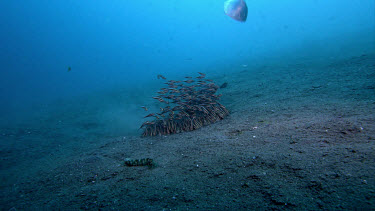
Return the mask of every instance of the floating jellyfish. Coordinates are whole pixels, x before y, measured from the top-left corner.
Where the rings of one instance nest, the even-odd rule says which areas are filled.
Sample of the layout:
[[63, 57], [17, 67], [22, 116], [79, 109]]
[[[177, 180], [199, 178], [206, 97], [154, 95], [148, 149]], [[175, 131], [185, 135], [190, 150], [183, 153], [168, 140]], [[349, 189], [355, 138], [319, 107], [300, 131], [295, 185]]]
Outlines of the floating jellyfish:
[[228, 0], [224, 2], [224, 10], [225, 14], [234, 19], [241, 22], [245, 22], [247, 18], [248, 10], [247, 6], [244, 0]]

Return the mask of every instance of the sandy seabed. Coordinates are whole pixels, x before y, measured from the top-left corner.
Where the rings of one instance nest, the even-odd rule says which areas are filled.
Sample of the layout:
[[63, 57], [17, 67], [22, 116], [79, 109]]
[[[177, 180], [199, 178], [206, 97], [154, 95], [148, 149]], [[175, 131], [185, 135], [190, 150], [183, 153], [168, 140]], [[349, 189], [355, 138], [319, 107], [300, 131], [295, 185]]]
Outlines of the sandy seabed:
[[[375, 55], [363, 55], [338, 62], [316, 65], [303, 64], [262, 66], [252, 70], [246, 68], [230, 75], [221, 75], [214, 79], [218, 84], [228, 82], [228, 87], [218, 91], [223, 94], [221, 102], [231, 111], [231, 115], [223, 120], [195, 131], [172, 135], [142, 138], [136, 136], [106, 137], [98, 126], [87, 124], [85, 129], [96, 128], [92, 136], [107, 141], [94, 143], [86, 150], [74, 148], [79, 140], [67, 140], [56, 143], [50, 142], [51, 147], [70, 143], [69, 152], [60, 152], [63, 156], [54, 156], [56, 151], [46, 153], [35, 147], [22, 148], [11, 145], [2, 148], [0, 210], [7, 210], [163, 210], [211, 210], [258, 209], [281, 210], [354, 209], [375, 210]], [[3, 139], [20, 144], [25, 136], [31, 135], [26, 130], [2, 128]], [[138, 167], [126, 167], [123, 161], [127, 158], [152, 158], [157, 164], [156, 168]], [[55, 133], [49, 132], [49, 138], [44, 135], [45, 143], [65, 134], [57, 128]], [[34, 130], [32, 134], [45, 131]], [[70, 133], [81, 133], [72, 129]]]

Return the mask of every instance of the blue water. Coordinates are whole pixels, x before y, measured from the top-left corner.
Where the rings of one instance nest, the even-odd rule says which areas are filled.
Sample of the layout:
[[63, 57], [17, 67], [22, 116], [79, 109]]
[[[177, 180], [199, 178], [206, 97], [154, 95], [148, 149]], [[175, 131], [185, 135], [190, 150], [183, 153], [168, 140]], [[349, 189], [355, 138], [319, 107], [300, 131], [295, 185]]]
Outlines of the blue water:
[[[204, 72], [213, 77], [228, 76], [241, 70], [245, 67], [260, 67], [272, 64], [324, 64], [363, 55], [375, 55], [375, 2], [371, 0], [283, 0], [247, 1], [249, 12], [246, 23], [237, 22], [223, 13], [223, 1], [212, 0], [126, 1], [79, 1], [75, 0], [55, 1], [46, 0], [28, 1], [10, 1], [2, 0], [0, 4], [0, 110], [1, 153], [8, 158], [1, 165], [3, 178], [11, 175], [4, 169], [22, 169], [30, 163], [51, 154], [62, 157], [84, 151], [88, 146], [95, 148], [96, 144], [105, 142], [107, 138], [141, 135], [139, 129], [144, 114], [139, 107], [153, 102], [150, 98], [161, 85], [156, 76], [160, 73], [171, 80], [198, 72]], [[13, 184], [12, 180], [7, 180], [2, 186]], [[37, 134], [26, 139], [25, 134]]]
[[[203, 70], [218, 66], [224, 66], [225, 71], [231, 71], [231, 66], [235, 63], [248, 60], [260, 63], [269, 58], [278, 58], [282, 55], [290, 54], [309, 59], [323, 59], [329, 57], [344, 57], [374, 51], [374, 2], [370, 0], [358, 1], [345, 0], [341, 1], [248, 1], [249, 14], [247, 23], [236, 22], [223, 14], [223, 2], [210, 0], [200, 1], [136, 1], [132, 2], [116, 1], [77, 2], [78, 1], [45, 1], [28, 2], [6, 1], [0, 2], [1, 48], [0, 54], [1, 74], [1, 110], [7, 112], [33, 104], [38, 104], [57, 99], [88, 93], [117, 85], [126, 86], [143, 85], [153, 79], [157, 73], [176, 75]], [[66, 71], [70, 65], [72, 72]]]

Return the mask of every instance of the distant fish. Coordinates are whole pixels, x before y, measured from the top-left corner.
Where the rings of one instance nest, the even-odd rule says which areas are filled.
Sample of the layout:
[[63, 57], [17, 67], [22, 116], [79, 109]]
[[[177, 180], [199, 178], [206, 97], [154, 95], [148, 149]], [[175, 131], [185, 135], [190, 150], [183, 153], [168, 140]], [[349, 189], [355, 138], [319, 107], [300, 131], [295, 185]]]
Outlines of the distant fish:
[[157, 78], [160, 79], [160, 78], [165, 80], [166, 78], [162, 75], [161, 74], [157, 75]]
[[200, 72], [197, 72], [201, 75], [196, 78], [198, 79], [203, 79], [205, 76], [205, 74]]
[[235, 20], [242, 22], [245, 22], [247, 18], [248, 10], [246, 3], [245, 4], [244, 0], [228, 0], [224, 2], [224, 13]]
[[149, 114], [143, 118], [145, 118], [155, 116], [155, 115], [156, 114], [152, 113], [150, 114]]
[[221, 90], [222, 88], [226, 88], [228, 85], [228, 83], [226, 82], [224, 83], [220, 86]]
[[71, 71], [71, 67], [69, 65], [68, 70], [69, 73]]

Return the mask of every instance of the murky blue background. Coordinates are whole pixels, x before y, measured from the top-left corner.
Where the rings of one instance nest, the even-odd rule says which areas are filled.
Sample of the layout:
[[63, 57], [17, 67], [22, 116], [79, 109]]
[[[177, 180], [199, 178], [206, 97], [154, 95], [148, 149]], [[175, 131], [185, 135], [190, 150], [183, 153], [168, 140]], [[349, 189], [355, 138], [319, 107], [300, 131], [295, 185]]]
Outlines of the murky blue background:
[[[179, 0], [161, 1], [144, 0], [140, 1], [77, 1], [73, 0], [61, 1], [37, 0], [39, 1], [0, 1], [0, 66], [1, 70], [0, 87], [1, 112], [14, 112], [31, 104], [38, 104], [66, 97], [74, 96], [116, 86], [147, 86], [147, 82], [154, 79], [157, 73], [172, 75], [179, 72], [187, 73], [223, 67], [222, 71], [231, 71], [231, 66], [240, 63], [263, 63], [271, 59], [322, 59], [342, 57], [374, 51], [374, 13], [375, 3], [371, 0], [331, 0], [279, 1], [273, 0], [247, 1], [249, 12], [247, 23], [239, 23], [223, 14], [223, 1], [209, 0], [200, 1], [196, 0], [184, 1]], [[67, 72], [69, 65], [73, 70]]]

